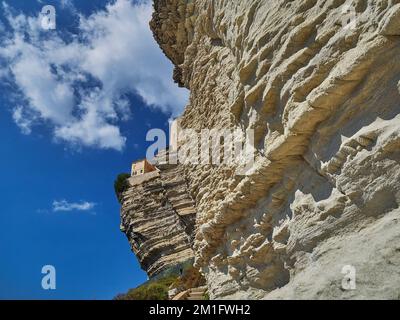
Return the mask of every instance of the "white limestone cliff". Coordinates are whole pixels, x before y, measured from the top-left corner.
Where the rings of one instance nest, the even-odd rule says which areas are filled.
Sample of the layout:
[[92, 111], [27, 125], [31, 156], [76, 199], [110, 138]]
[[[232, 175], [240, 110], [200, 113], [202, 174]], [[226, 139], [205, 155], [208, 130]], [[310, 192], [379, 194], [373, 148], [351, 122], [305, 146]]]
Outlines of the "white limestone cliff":
[[[191, 195], [196, 203], [198, 227], [193, 248], [197, 265], [206, 275], [211, 298], [272, 299], [341, 298], [400, 298], [400, 0], [218, 0], [155, 0], [155, 11], [151, 27], [160, 46], [176, 66], [174, 77], [177, 82], [191, 90], [190, 102], [182, 117], [182, 127], [198, 130], [209, 128], [228, 128], [255, 129], [257, 155], [254, 173], [248, 176], [239, 176], [230, 168], [200, 165], [185, 167]], [[356, 269], [356, 290], [344, 290], [342, 269], [348, 265]]]

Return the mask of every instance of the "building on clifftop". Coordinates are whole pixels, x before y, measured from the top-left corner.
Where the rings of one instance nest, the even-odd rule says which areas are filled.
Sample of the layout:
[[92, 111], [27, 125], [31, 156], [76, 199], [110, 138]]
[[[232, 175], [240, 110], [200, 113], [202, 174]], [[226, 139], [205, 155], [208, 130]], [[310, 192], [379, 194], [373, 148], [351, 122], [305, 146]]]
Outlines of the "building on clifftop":
[[132, 164], [131, 171], [131, 177], [141, 175], [152, 172], [157, 170], [157, 168], [151, 164], [145, 159], [141, 159], [141, 160], [134, 161]]

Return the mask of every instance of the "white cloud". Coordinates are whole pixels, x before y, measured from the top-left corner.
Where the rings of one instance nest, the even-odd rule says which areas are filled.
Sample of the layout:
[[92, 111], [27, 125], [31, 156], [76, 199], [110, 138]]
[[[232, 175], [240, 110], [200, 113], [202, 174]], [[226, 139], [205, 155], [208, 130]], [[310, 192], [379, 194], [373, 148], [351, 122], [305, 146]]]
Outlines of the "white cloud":
[[[45, 31], [41, 29], [38, 17], [29, 17], [22, 14], [13, 15], [7, 5], [3, 6], [13, 31], [1, 41], [0, 58], [9, 65], [0, 75], [11, 77], [22, 93], [27, 103], [14, 110], [14, 119], [24, 133], [29, 133], [37, 122], [45, 122], [52, 126], [55, 140], [62, 141], [75, 145], [108, 149], [123, 150], [126, 140], [119, 127], [122, 121], [128, 121], [132, 107], [123, 96], [128, 93], [134, 93], [140, 96], [147, 105], [176, 116], [182, 111], [187, 101], [188, 95], [186, 90], [178, 88], [172, 81], [172, 65], [163, 54], [154, 40], [148, 25], [152, 10], [151, 1], [135, 4], [129, 0], [117, 0], [102, 10], [88, 17], [80, 16], [80, 33], [71, 41], [65, 42], [56, 31]], [[64, 1], [64, 6], [72, 6], [72, 1]], [[94, 80], [98, 84], [93, 88]]]
[[61, 212], [82, 211], [91, 211], [96, 205], [95, 203], [84, 201], [76, 203], [72, 203], [65, 200], [60, 200], [62, 201], [54, 201], [52, 207], [53, 212]]
[[13, 119], [15, 122], [20, 128], [23, 134], [28, 135], [31, 133], [32, 117], [27, 117], [23, 115], [23, 107], [19, 106], [18, 106], [14, 108], [13, 113]]
[[72, 0], [61, 0], [60, 2], [60, 6], [64, 9], [76, 10], [75, 9], [75, 7]]

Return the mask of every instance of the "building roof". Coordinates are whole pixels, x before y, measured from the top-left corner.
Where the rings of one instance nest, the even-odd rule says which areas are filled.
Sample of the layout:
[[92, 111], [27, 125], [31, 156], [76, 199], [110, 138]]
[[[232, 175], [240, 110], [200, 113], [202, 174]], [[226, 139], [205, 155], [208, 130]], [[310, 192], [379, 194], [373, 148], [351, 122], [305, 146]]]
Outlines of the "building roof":
[[136, 160], [132, 162], [132, 164], [136, 164], [141, 162], [146, 161], [148, 162], [149, 161], [145, 158], [137, 160]]

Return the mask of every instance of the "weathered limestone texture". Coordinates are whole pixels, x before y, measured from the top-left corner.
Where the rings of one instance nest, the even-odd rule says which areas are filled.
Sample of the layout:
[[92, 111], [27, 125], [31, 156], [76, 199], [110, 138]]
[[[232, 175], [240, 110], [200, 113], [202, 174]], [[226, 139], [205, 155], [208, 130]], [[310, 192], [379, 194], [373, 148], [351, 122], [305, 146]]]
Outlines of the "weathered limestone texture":
[[192, 242], [193, 242], [196, 212], [193, 202], [188, 194], [187, 185], [182, 168], [176, 165], [168, 165], [160, 163], [156, 163], [158, 170], [128, 179], [129, 187], [123, 194], [121, 198], [121, 229], [127, 236], [132, 248], [142, 267], [150, 277], [157, 276], [162, 272], [188, 261], [193, 258]]
[[[182, 118], [182, 127], [199, 130], [206, 128], [231, 128], [254, 129], [257, 153], [254, 173], [248, 176], [237, 176], [230, 168], [195, 165], [185, 167], [191, 194], [197, 205], [197, 229], [194, 246], [196, 264], [206, 275], [211, 298], [273, 299], [340, 298], [400, 298], [400, 0], [192, 0], [155, 0], [155, 11], [151, 27], [160, 46], [176, 66], [174, 77], [178, 83], [190, 89], [191, 98]], [[356, 290], [343, 290], [341, 270], [346, 264], [356, 268]], [[347, 4], [352, 4], [353, 16], [346, 17]]]

